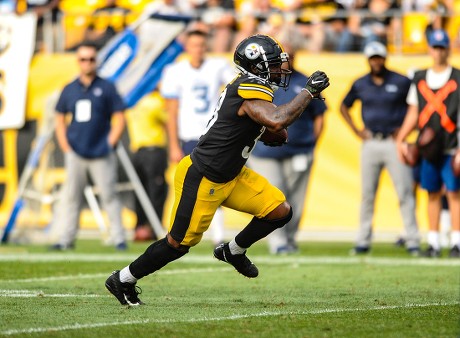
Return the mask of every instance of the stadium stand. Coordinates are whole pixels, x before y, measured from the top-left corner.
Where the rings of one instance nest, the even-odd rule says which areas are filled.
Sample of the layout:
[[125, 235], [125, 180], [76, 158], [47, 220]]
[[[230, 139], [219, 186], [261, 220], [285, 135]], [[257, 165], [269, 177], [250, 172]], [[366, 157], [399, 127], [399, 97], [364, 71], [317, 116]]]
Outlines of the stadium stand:
[[406, 13], [403, 17], [403, 28], [402, 51], [404, 53], [424, 53], [427, 51], [428, 47], [426, 40], [425, 31], [429, 21], [428, 15], [423, 12], [412, 12]]

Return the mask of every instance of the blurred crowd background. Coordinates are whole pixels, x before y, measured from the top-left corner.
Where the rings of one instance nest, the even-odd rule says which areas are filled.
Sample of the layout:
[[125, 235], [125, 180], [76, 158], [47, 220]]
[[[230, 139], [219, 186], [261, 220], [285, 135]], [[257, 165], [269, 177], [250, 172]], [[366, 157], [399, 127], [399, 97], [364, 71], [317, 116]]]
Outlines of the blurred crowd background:
[[191, 16], [202, 29], [206, 29], [211, 35], [209, 50], [218, 53], [229, 52], [245, 37], [257, 32], [275, 35], [285, 24], [294, 25], [302, 33], [304, 49], [312, 53], [327, 52], [347, 53], [361, 51], [368, 41], [380, 41], [386, 45], [391, 53], [423, 53], [427, 51], [426, 36], [432, 29], [443, 28], [450, 34], [453, 50], [460, 50], [460, 0], [233, 0], [56, 0], [0, 0], [0, 13], [15, 12], [19, 14], [32, 11], [38, 15], [37, 52], [57, 52], [72, 51], [83, 39], [95, 41], [102, 47], [112, 36], [133, 24], [145, 13], [155, 11], [164, 14], [177, 14]]

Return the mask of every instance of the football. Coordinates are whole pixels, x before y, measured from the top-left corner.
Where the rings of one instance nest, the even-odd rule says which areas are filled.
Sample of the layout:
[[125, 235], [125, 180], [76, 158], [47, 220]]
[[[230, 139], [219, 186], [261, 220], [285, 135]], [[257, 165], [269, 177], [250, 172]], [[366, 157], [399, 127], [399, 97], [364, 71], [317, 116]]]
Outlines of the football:
[[413, 167], [417, 165], [419, 161], [419, 153], [417, 145], [414, 143], [410, 143], [408, 144], [407, 145], [408, 149], [407, 154], [404, 155], [404, 162], [410, 166]]
[[134, 241], [149, 241], [154, 239], [153, 231], [151, 227], [148, 225], [141, 225], [135, 229], [134, 236]]
[[285, 143], [287, 142], [288, 137], [288, 133], [286, 128], [285, 128], [280, 131], [275, 133], [270, 131], [266, 128], [260, 139], [264, 144], [274, 146], [280, 146]]
[[458, 177], [460, 176], [460, 151], [457, 151], [456, 155], [452, 156], [451, 165], [452, 165], [452, 169], [455, 176]]

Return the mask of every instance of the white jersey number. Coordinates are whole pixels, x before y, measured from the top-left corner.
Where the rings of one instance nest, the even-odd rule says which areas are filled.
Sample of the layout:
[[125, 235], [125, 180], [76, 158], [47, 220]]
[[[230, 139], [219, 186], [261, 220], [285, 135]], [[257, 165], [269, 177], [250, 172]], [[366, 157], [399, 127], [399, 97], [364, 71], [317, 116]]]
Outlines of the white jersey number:
[[216, 121], [218, 117], [218, 113], [220, 109], [225, 98], [227, 92], [227, 88], [224, 89], [226, 90], [223, 90], [220, 96], [216, 107], [211, 118], [208, 122], [205, 130], [203, 134], [206, 134], [208, 131]]

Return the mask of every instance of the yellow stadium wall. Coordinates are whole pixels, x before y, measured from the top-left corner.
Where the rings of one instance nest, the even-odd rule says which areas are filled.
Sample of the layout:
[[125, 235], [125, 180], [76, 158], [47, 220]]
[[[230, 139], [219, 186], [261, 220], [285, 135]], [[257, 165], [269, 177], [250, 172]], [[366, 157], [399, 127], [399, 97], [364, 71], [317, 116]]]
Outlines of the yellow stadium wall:
[[[338, 233], [355, 231], [359, 222], [360, 190], [360, 169], [359, 165], [360, 143], [344, 122], [339, 112], [339, 105], [354, 79], [365, 74], [368, 70], [367, 62], [364, 56], [360, 55], [313, 54], [299, 53], [296, 59], [296, 65], [299, 70], [310, 73], [317, 69], [326, 70], [331, 80], [331, 86], [325, 91], [326, 102], [328, 106], [324, 131], [316, 150], [316, 158], [308, 190], [301, 228], [311, 233], [317, 232]], [[62, 55], [37, 55], [31, 65], [27, 110], [27, 120], [39, 120], [49, 95], [60, 89], [77, 74], [77, 66], [73, 54]], [[384, 172], [377, 197], [375, 213], [375, 232], [399, 232], [402, 228], [397, 199], [388, 174]], [[5, 224], [13, 204], [18, 182], [7, 178], [18, 174], [13, 164], [15, 149], [5, 149], [4, 157], [8, 156], [10, 161], [4, 159], [5, 167], [0, 169], [0, 180], [6, 183], [6, 192], [0, 208], [0, 221]], [[427, 67], [432, 63], [427, 55], [409, 56], [388, 56], [387, 67], [405, 74], [414, 69]], [[226, 226], [230, 229], [239, 229], [248, 221], [249, 217], [231, 210], [225, 210]], [[417, 192], [417, 214], [422, 230], [426, 230], [426, 195], [422, 192]], [[125, 209], [124, 213], [127, 227], [132, 228], [134, 224], [133, 213]], [[96, 227], [95, 222], [87, 211], [82, 219], [85, 226]], [[37, 225], [43, 225], [49, 222], [50, 213], [36, 219]], [[460, 67], [460, 55], [453, 55], [451, 61], [455, 66]], [[351, 113], [359, 119], [361, 114], [358, 104]], [[8, 131], [3, 133], [14, 140], [15, 131]], [[171, 179], [174, 168], [170, 168], [167, 175]], [[171, 197], [166, 204], [167, 211], [171, 204]], [[166, 212], [165, 225], [168, 221], [168, 212]], [[14, 146], [14, 142], [10, 142], [10, 147]]]
[[[359, 223], [359, 212], [361, 193], [360, 157], [361, 143], [346, 124], [340, 114], [339, 109], [341, 101], [349, 89], [354, 79], [368, 72], [368, 66], [366, 58], [361, 55], [346, 56], [340, 55], [323, 55], [317, 56], [302, 54], [296, 60], [299, 68], [310, 73], [316, 69], [322, 69], [330, 75], [331, 85], [325, 92], [326, 102], [329, 108], [326, 116], [325, 129], [316, 151], [316, 161], [313, 169], [304, 212], [302, 227], [311, 231], [344, 231], [356, 229]], [[402, 224], [397, 197], [389, 176], [386, 170], [381, 178], [381, 184], [378, 191], [376, 202], [374, 222], [374, 228], [376, 232], [397, 232], [402, 230]], [[431, 60], [427, 55], [422, 56], [388, 56], [387, 66], [406, 75], [413, 70], [431, 66]], [[417, 216], [422, 230], [427, 229], [426, 210], [426, 196], [424, 192], [418, 191], [417, 196]], [[356, 120], [360, 120], [360, 105], [356, 103], [352, 112]], [[456, 66], [460, 66], [460, 58], [457, 54], [451, 60]]]

